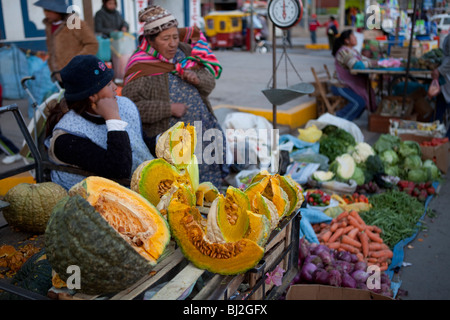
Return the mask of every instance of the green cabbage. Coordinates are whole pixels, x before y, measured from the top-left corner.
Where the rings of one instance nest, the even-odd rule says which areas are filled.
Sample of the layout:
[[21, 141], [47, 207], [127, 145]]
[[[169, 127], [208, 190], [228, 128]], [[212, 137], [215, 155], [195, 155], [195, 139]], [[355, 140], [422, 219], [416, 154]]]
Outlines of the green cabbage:
[[395, 165], [399, 162], [399, 158], [397, 154], [394, 150], [390, 149], [387, 149], [380, 154], [380, 159], [386, 164], [390, 166]]
[[424, 161], [422, 168], [427, 171], [429, 178], [434, 181], [440, 177], [440, 171], [436, 165], [432, 160], [428, 159]]
[[407, 157], [406, 157], [403, 164], [404, 169], [410, 170], [415, 169], [421, 169], [422, 167], [422, 161], [420, 156], [418, 155], [411, 155]]
[[363, 185], [365, 182], [365, 176], [363, 171], [360, 167], [356, 167], [353, 174], [351, 178], [352, 179], [356, 182], [358, 186]]
[[395, 151], [397, 150], [400, 145], [401, 141], [399, 137], [398, 136], [394, 136], [390, 134], [381, 134], [377, 141], [375, 143], [373, 147], [376, 152], [380, 154], [384, 151], [387, 150], [391, 149]]
[[399, 167], [395, 165], [392, 166], [388, 165], [386, 166], [385, 167], [385, 174], [389, 176], [395, 176], [399, 177], [401, 175], [401, 171]]
[[399, 151], [398, 151], [401, 156], [405, 158], [412, 155], [416, 155], [421, 156], [422, 154], [420, 146], [418, 142], [414, 141], [402, 141], [399, 147]]
[[422, 169], [413, 169], [409, 171], [408, 170], [407, 178], [408, 176], [407, 180], [412, 181], [418, 183], [420, 182], [424, 182], [428, 181], [428, 174], [426, 170]]
[[356, 163], [351, 155], [346, 153], [340, 156], [336, 157], [335, 161], [330, 165], [330, 171], [334, 172], [335, 173], [338, 180], [342, 181], [346, 181], [350, 179], [353, 175], [356, 167]]

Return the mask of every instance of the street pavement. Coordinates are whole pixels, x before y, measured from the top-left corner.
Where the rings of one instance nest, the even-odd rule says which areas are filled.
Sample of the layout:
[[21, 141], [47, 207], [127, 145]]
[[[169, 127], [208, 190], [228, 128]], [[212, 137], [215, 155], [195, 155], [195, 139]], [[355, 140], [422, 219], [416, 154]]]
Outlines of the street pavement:
[[[399, 298], [407, 300], [445, 300], [450, 299], [450, 252], [448, 248], [450, 241], [450, 218], [449, 214], [450, 202], [450, 191], [447, 174], [439, 188], [439, 192], [431, 202], [429, 206], [432, 210], [432, 214], [426, 217], [424, 223], [425, 227], [405, 249], [404, 264], [399, 275], [402, 282]], [[272, 106], [263, 94], [261, 90], [272, 87], [273, 53], [260, 54], [235, 49], [233, 50], [217, 50], [216, 54], [223, 67], [222, 76], [216, 81], [216, 86], [210, 97], [213, 106], [223, 105], [272, 110]], [[301, 37], [292, 37], [293, 48], [286, 48], [287, 55], [283, 56], [283, 48], [278, 43], [278, 49], [276, 53], [277, 75], [277, 89], [303, 82], [312, 82], [311, 66], [322, 73], [324, 63], [333, 73], [334, 69], [334, 62], [329, 50], [308, 50], [303, 46], [310, 42], [307, 34], [303, 33]], [[3, 133], [19, 145], [24, 141], [11, 114], [0, 115], [0, 122]], [[355, 121], [363, 133], [367, 142], [371, 143], [375, 142], [379, 135], [368, 130], [368, 115], [365, 111], [359, 120]], [[27, 100], [12, 101], [4, 100], [3, 105], [14, 103], [18, 104], [26, 123], [30, 121], [27, 116]], [[278, 107], [279, 110], [285, 110], [309, 100], [312, 97], [304, 96]], [[220, 121], [233, 109], [221, 108], [216, 111]], [[280, 126], [281, 133], [297, 134], [297, 128], [291, 128]], [[17, 163], [7, 166], [0, 163], [0, 173], [24, 163]], [[326, 37], [319, 37], [318, 43], [326, 43]]]

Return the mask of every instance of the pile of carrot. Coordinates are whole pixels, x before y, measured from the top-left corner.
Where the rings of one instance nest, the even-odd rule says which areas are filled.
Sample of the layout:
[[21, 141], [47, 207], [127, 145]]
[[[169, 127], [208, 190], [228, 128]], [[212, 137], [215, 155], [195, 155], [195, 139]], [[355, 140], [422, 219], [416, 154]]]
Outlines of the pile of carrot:
[[364, 261], [369, 265], [377, 265], [382, 271], [387, 270], [390, 260], [393, 256], [393, 252], [390, 249], [383, 241], [380, 235], [382, 231], [379, 227], [372, 225], [367, 225], [359, 215], [357, 211], [352, 210], [350, 211], [345, 211], [340, 214], [329, 223], [322, 223], [313, 225], [314, 230], [320, 243], [325, 245], [332, 249], [340, 251], [344, 250], [356, 255], [360, 261]]

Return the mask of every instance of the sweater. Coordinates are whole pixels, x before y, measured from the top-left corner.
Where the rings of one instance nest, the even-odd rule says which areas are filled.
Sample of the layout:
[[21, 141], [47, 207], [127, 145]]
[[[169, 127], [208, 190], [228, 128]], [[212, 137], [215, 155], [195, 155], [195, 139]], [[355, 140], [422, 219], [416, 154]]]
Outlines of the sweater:
[[95, 33], [101, 33], [109, 37], [111, 32], [116, 31], [121, 31], [122, 28], [125, 27], [128, 29], [128, 24], [117, 10], [111, 11], [103, 7], [98, 11], [96, 12], [94, 20], [95, 20]]
[[[171, 104], [169, 90], [169, 73], [164, 74], [142, 77], [127, 83], [122, 90], [122, 95], [127, 97], [135, 103], [139, 110], [141, 117], [144, 130], [148, 136], [154, 136], [169, 129], [169, 122], [171, 119]], [[204, 103], [212, 114], [214, 114], [211, 105], [209, 101], [208, 96], [215, 86], [215, 79], [211, 72], [205, 68], [200, 68], [195, 70], [200, 80], [200, 84], [196, 86]], [[179, 47], [187, 56], [190, 55], [191, 49], [190, 45], [180, 42]]]
[[[48, 65], [51, 72], [59, 71], [69, 63], [71, 59], [77, 55], [95, 55], [98, 50], [98, 42], [92, 29], [82, 20], [78, 18], [80, 28], [77, 28], [77, 24], [71, 24], [74, 20], [72, 16], [68, 16], [66, 20], [52, 33], [52, 24], [46, 19], [42, 22], [45, 24], [46, 40], [47, 48], [49, 56], [48, 61]], [[67, 26], [70, 25], [71, 29]]]
[[[121, 119], [128, 123], [124, 131], [108, 131], [103, 118], [86, 114], [78, 115], [72, 110], [65, 114], [55, 127], [51, 136], [46, 139], [45, 143], [49, 150], [50, 159], [56, 163], [73, 165], [97, 175], [112, 179], [131, 178], [132, 174], [139, 164], [154, 157], [149, 150], [151, 139], [143, 140], [142, 129], [138, 111], [131, 101], [124, 97], [117, 97]], [[53, 181], [68, 189], [76, 183], [85, 178], [81, 176], [61, 171], [52, 171], [51, 176]]]

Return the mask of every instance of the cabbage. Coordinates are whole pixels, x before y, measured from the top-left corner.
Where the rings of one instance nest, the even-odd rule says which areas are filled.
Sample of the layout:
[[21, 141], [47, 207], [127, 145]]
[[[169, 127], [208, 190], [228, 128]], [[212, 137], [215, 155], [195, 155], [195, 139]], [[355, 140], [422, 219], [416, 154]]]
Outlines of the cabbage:
[[409, 171], [407, 175], [407, 180], [412, 181], [417, 183], [422, 182], [426, 182], [428, 179], [428, 174], [426, 170], [424, 169], [413, 169]]
[[414, 141], [402, 141], [399, 147], [399, 151], [398, 151], [401, 156], [405, 158], [412, 155], [416, 155], [421, 156], [422, 154], [420, 146], [418, 142]]
[[405, 159], [403, 165], [404, 169], [410, 170], [414, 169], [418, 169], [422, 168], [422, 161], [420, 156], [418, 155], [411, 155], [406, 158]]
[[398, 136], [394, 136], [390, 134], [381, 134], [377, 141], [375, 143], [373, 147], [375, 151], [380, 155], [383, 151], [391, 149], [395, 151], [397, 150], [401, 142], [400, 138]]
[[350, 179], [353, 175], [356, 167], [356, 164], [353, 158], [350, 154], [343, 154], [343, 155], [336, 157], [335, 161], [330, 165], [330, 171], [333, 171], [336, 175], [337, 178], [342, 181], [346, 181]]
[[364, 172], [360, 167], [356, 167], [353, 176], [350, 178], [353, 179], [355, 181], [358, 186], [360, 186], [364, 184], [365, 182], [365, 177]]
[[429, 179], [431, 180], [435, 180], [439, 178], [440, 176], [440, 171], [436, 165], [432, 160], [428, 159], [426, 160], [425, 160], [422, 167], [423, 167], [423, 169], [427, 171]]
[[334, 173], [330, 171], [326, 171], [318, 170], [313, 173], [312, 178], [317, 181], [322, 182], [329, 181], [333, 179], [334, 177]]
[[380, 159], [386, 164], [390, 165], [394, 165], [398, 163], [399, 159], [399, 158], [397, 154], [394, 150], [390, 149], [387, 149], [380, 154]]
[[401, 175], [401, 171], [399, 167], [394, 165], [392, 166], [388, 166], [390, 165], [386, 166], [385, 167], [385, 174], [389, 176], [397, 176], [397, 177]]

